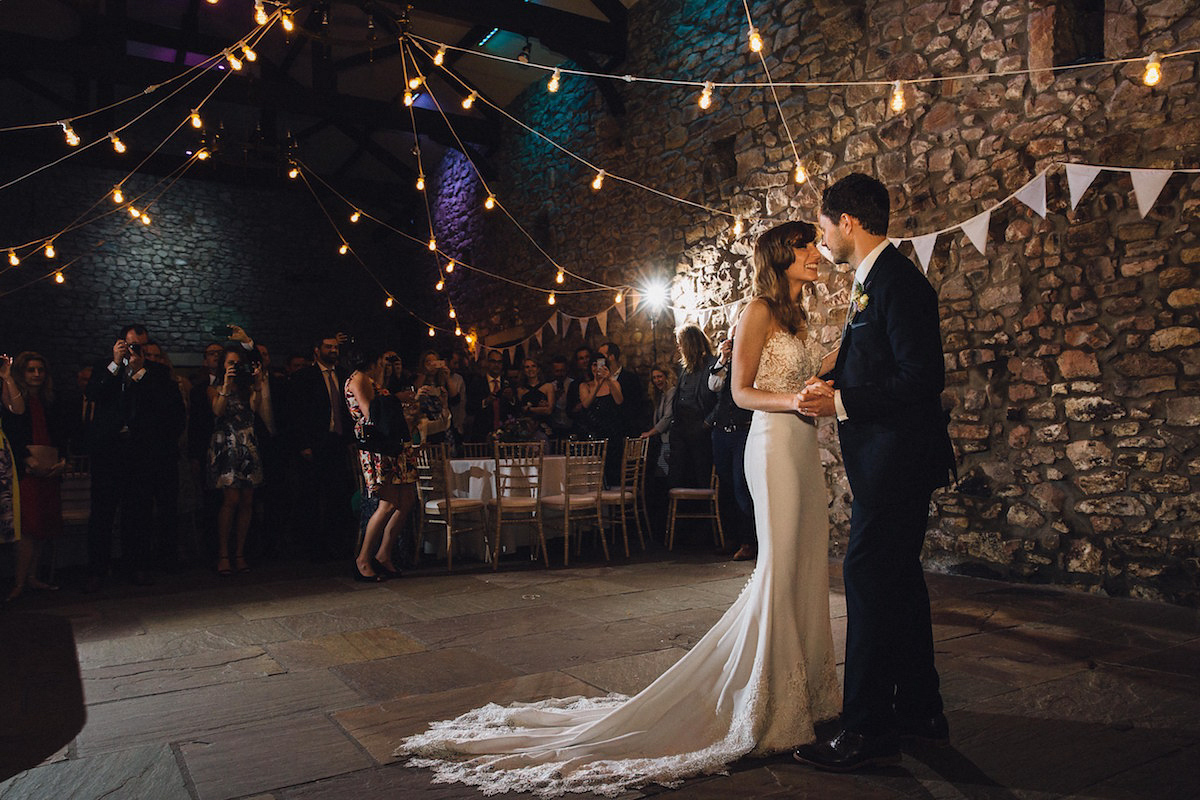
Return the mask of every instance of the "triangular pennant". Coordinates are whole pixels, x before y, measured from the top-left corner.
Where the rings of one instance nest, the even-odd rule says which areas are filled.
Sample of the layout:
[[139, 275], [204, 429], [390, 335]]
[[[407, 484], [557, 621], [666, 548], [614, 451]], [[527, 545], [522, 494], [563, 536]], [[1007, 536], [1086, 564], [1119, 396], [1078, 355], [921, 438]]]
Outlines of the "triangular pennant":
[[542, 346], [542, 338], [544, 326], [542, 326], [534, 333], [533, 337], [537, 344], [540, 349]]
[[562, 322], [562, 338], [567, 338], [570, 334], [572, 324], [576, 318], [562, 313], [563, 324]]
[[1027, 206], [1044, 219], [1046, 215], [1046, 175], [1043, 171], [1018, 191], [1014, 197]]
[[630, 293], [630, 313], [636, 313], [642, 301], [642, 296], [640, 292], [635, 291]]
[[1146, 169], [1131, 169], [1130, 173], [1140, 214], [1143, 218], [1149, 213], [1166, 183], [1174, 173], [1170, 170]]
[[890, 242], [892, 246], [898, 248], [903, 240], [900, 238], [896, 238], [888, 237]]
[[556, 336], [559, 334], [559, 314], [556, 312], [551, 314], [551, 317], [547, 320], [546, 324], [548, 324], [554, 332]]
[[1071, 210], [1075, 209], [1083, 195], [1099, 173], [1102, 168], [1089, 165], [1077, 164], [1066, 164], [1066, 170], [1071, 201]]
[[711, 309], [706, 308], [697, 311], [698, 325], [702, 330], [707, 329], [709, 321], [711, 317]]
[[602, 336], [607, 337], [607, 310], [597, 315], [595, 319], [599, 327]]
[[616, 303], [614, 307], [616, 310], [622, 321], [626, 321], [626, 304], [623, 296], [622, 301]]
[[985, 253], [991, 210], [987, 210], [965, 222], [960, 227], [970, 240], [981, 255]]
[[915, 252], [922, 266], [924, 272], [928, 272], [931, 257], [938, 235], [936, 232], [913, 238], [911, 240]]
[[516, 360], [517, 346], [514, 345], [506, 350], [508, 357], [508, 361], [510, 365], [516, 365]]

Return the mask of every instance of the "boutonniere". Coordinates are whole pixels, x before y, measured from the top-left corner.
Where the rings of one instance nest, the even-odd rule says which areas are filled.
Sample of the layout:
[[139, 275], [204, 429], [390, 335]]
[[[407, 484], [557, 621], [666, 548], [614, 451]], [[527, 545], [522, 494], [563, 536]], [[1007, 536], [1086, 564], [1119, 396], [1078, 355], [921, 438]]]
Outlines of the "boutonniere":
[[856, 281], [852, 290], [851, 301], [854, 305], [858, 313], [864, 311], [868, 304], [869, 300], [869, 295], [865, 292], [862, 284]]

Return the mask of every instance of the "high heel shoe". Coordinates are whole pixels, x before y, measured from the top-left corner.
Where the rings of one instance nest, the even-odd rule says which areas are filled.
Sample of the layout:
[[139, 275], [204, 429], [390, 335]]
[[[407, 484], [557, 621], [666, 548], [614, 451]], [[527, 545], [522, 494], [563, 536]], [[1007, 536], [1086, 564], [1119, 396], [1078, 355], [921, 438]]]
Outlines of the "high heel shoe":
[[378, 583], [384, 580], [383, 576], [378, 574], [372, 575], [367, 575], [363, 574], [356, 563], [352, 578], [357, 582], [372, 583]]
[[228, 577], [233, 574], [230, 565], [230, 559], [227, 557], [223, 557], [218, 560], [216, 571], [218, 575], [222, 577]]
[[376, 573], [381, 575], [388, 579], [400, 578], [402, 574], [401, 570], [395, 568], [381, 562], [376, 559], [372, 559], [372, 566]]
[[235, 561], [235, 566], [237, 574], [244, 574], [250, 572], [250, 568], [247, 563], [244, 557], [238, 556]]

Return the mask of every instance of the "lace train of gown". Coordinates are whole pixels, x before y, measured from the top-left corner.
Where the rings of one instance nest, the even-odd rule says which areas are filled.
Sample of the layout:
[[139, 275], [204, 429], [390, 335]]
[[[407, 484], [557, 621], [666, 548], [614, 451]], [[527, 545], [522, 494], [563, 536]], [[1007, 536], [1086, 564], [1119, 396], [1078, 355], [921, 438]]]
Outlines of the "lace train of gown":
[[[755, 412], [746, 449], [746, 473], [754, 502], [759, 544], [757, 565], [742, 593], [719, 621], [687, 654], [636, 696], [576, 697], [503, 707], [493, 703], [451, 720], [434, 723], [427, 732], [404, 739], [395, 754], [413, 756], [408, 766], [433, 768], [435, 782], [457, 782], [478, 787], [487, 795], [511, 791], [532, 792], [542, 797], [588, 791], [609, 796], [652, 782], [671, 784], [689, 776], [717, 773], [744, 755], [770, 755], [814, 740], [813, 723], [836, 716], [841, 707], [829, 616], [827, 504], [814, 427], [792, 414]], [[815, 370], [818, 355], [797, 339], [778, 332], [767, 339], [756, 384], [771, 391], [796, 391]]]

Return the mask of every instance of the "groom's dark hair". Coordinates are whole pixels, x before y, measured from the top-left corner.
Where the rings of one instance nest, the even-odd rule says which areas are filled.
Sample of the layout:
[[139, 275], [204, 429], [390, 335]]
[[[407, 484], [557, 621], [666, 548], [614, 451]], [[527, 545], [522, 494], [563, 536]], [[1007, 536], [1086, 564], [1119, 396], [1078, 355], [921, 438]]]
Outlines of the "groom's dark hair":
[[875, 178], [862, 173], [851, 173], [825, 189], [821, 201], [821, 214], [835, 222], [844, 214], [858, 219], [863, 229], [874, 235], [886, 235], [890, 209], [890, 198], [887, 188]]

